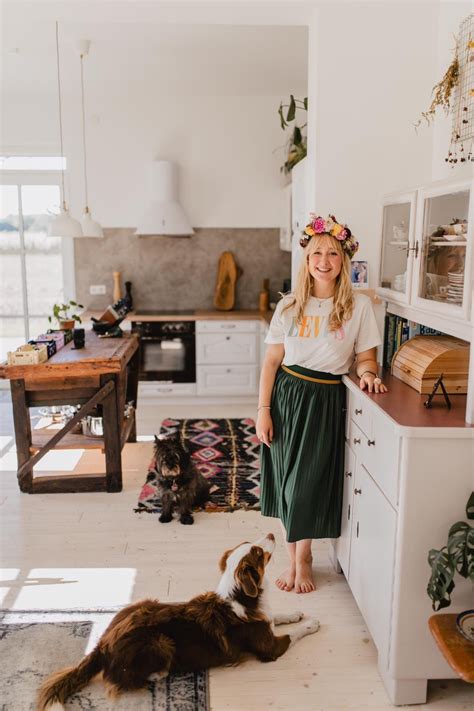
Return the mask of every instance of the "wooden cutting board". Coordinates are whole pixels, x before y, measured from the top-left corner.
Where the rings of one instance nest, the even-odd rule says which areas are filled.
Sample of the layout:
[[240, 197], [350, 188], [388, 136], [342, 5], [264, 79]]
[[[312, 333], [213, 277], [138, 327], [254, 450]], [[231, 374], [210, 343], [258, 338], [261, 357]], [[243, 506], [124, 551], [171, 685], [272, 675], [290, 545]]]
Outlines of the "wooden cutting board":
[[242, 272], [236, 263], [232, 252], [223, 252], [219, 258], [217, 279], [214, 297], [214, 305], [216, 309], [225, 311], [233, 309], [235, 304], [235, 291], [236, 283]]

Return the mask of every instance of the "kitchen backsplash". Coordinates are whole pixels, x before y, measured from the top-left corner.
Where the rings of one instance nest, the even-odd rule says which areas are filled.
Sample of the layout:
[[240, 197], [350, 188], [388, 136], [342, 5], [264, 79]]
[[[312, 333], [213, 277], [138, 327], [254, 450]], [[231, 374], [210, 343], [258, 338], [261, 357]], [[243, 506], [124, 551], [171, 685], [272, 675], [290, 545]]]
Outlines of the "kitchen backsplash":
[[[74, 240], [76, 271], [76, 288], [78, 301], [93, 309], [102, 309], [113, 301], [113, 270], [122, 272], [122, 296], [125, 281], [131, 281], [134, 308], [159, 309], [212, 309], [219, 257], [223, 251], [231, 251], [243, 273], [236, 284], [236, 309], [258, 309], [258, 296], [264, 278], [270, 278], [270, 301], [276, 301], [284, 279], [289, 278], [291, 271], [291, 254], [279, 249], [279, 229], [197, 229], [191, 238], [167, 237], [136, 237], [132, 228], [104, 229], [105, 237]], [[106, 295], [90, 296], [89, 286], [106, 285]]]

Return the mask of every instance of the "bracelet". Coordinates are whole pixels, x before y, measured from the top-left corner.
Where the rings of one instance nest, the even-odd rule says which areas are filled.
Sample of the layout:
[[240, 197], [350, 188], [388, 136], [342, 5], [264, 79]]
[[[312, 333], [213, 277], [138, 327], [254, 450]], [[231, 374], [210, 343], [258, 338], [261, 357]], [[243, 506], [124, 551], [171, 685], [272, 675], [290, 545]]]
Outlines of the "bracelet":
[[377, 373], [374, 372], [370, 370], [366, 370], [359, 376], [357, 377], [361, 378], [366, 374], [364, 373], [369, 373], [373, 375], [375, 376], [373, 377], [377, 377]]
[[257, 407], [257, 412], [262, 409], [271, 409], [271, 407], [269, 404], [268, 406], [264, 405], [265, 406], [261, 406]]

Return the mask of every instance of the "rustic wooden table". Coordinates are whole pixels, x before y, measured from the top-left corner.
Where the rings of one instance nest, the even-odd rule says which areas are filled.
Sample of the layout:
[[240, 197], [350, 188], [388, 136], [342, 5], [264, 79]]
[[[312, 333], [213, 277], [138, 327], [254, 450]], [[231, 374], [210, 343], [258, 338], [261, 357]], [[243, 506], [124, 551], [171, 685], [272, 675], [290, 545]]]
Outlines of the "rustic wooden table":
[[440, 650], [450, 665], [465, 682], [474, 683], [474, 644], [461, 635], [456, 626], [456, 619], [457, 615], [454, 613], [444, 613], [431, 616], [428, 621], [430, 630]]
[[[0, 365], [0, 377], [10, 381], [18, 464], [18, 480], [21, 491], [29, 493], [57, 493], [87, 491], [119, 492], [122, 488], [121, 451], [126, 441], [136, 441], [135, 412], [138, 382], [138, 338], [125, 333], [123, 338], [99, 338], [93, 331], [86, 331], [85, 348], [76, 351], [72, 341], [44, 363], [32, 365]], [[100, 448], [105, 452], [106, 475], [65, 475], [33, 477], [33, 467], [52, 448]], [[81, 404], [77, 414], [52, 436], [49, 430], [31, 430], [29, 407]], [[80, 426], [80, 420], [94, 410], [100, 404], [103, 420], [103, 437], [90, 437], [74, 433]], [[125, 407], [128, 402], [132, 404], [126, 418]]]

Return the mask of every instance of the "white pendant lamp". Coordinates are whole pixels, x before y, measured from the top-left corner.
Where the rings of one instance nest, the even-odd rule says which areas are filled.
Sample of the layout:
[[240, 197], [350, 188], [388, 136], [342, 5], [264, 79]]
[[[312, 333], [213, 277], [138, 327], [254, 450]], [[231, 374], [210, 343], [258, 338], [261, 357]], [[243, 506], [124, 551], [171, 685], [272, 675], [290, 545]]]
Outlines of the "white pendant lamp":
[[56, 20], [56, 47], [57, 67], [58, 89], [59, 119], [61, 155], [62, 202], [60, 214], [54, 217], [49, 224], [48, 233], [51, 236], [68, 237], [77, 237], [82, 236], [82, 229], [80, 223], [69, 214], [65, 199], [64, 164], [63, 139], [62, 122], [61, 88], [60, 77], [59, 45], [58, 30], [58, 23]]
[[83, 65], [83, 58], [89, 54], [90, 40], [79, 40], [77, 47], [79, 52], [81, 67], [81, 84], [82, 106], [82, 122], [83, 144], [83, 157], [84, 175], [85, 197], [85, 206], [83, 216], [81, 220], [82, 233], [84, 237], [102, 238], [104, 236], [102, 227], [98, 222], [93, 220], [88, 204], [87, 166], [86, 136], [85, 127], [85, 107], [84, 88]]

